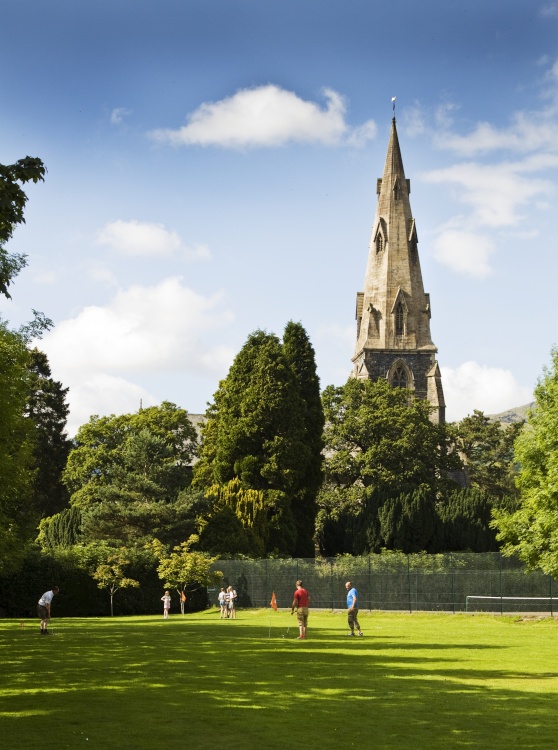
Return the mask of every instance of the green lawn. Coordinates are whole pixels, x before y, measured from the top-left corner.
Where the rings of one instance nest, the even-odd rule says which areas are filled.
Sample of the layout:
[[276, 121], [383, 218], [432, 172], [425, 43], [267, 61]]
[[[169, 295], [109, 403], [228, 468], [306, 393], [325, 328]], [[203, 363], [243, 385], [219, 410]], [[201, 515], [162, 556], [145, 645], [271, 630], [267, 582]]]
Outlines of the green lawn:
[[210, 748], [270, 750], [277, 748], [332, 749], [487, 748], [554, 748], [558, 746], [558, 621], [524, 621], [505, 617], [432, 614], [361, 614], [364, 638], [347, 638], [344, 614], [311, 612], [307, 641], [296, 641], [296, 620], [286, 612], [240, 611], [236, 621], [220, 621], [217, 610], [181, 617], [143, 617], [53, 620], [54, 637], [41, 637], [36, 621], [0, 620], [0, 746], [7, 748], [57, 748]]

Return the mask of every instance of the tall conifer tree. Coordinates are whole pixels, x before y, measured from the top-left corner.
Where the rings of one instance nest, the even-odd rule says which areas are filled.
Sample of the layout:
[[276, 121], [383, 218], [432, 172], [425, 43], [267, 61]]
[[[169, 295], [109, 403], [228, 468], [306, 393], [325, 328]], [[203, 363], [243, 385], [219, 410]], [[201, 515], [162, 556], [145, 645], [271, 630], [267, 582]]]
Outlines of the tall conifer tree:
[[294, 372], [300, 395], [304, 403], [305, 442], [308, 449], [308, 457], [301, 484], [293, 499], [293, 514], [297, 528], [297, 538], [295, 553], [296, 557], [313, 557], [315, 548], [314, 539], [315, 523], [317, 512], [316, 498], [322, 482], [323, 450], [323, 433], [325, 421], [320, 392], [320, 385], [316, 366], [315, 353], [306, 331], [301, 324], [290, 321], [286, 326], [283, 339], [283, 350], [286, 358]]
[[237, 477], [244, 489], [264, 490], [269, 520], [267, 550], [285, 554], [295, 554], [297, 529], [293, 511], [295, 498], [303, 483], [310, 451], [305, 439], [305, 403], [301, 396], [298, 382], [278, 338], [263, 331], [257, 331], [249, 336], [215, 395], [214, 404], [208, 409], [200, 460], [195, 469], [195, 484], [204, 488], [214, 483], [224, 484]]
[[30, 391], [27, 412], [33, 427], [33, 454], [36, 470], [33, 489], [33, 506], [39, 517], [50, 516], [68, 507], [69, 494], [61, 479], [72, 444], [65, 432], [69, 408], [66, 402], [68, 388], [63, 388], [60, 382], [53, 380], [47, 356], [35, 348], [30, 354]]

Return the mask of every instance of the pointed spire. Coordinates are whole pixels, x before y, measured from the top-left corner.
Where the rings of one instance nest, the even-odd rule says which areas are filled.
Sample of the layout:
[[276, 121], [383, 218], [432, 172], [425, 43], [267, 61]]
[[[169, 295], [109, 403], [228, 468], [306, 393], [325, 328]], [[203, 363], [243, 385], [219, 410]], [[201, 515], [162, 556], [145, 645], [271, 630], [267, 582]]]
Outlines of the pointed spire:
[[378, 191], [379, 195], [378, 212], [382, 214], [390, 213], [390, 210], [393, 206], [393, 200], [401, 198], [404, 202], [404, 213], [406, 217], [411, 218], [411, 211], [409, 202], [410, 184], [406, 179], [396, 126], [395, 116], [392, 120], [392, 125], [384, 169], [383, 176], [379, 182]]
[[430, 297], [424, 291], [418, 251], [418, 235], [410, 204], [410, 182], [406, 179], [394, 115], [392, 119], [391, 129], [383, 175], [377, 182], [378, 202], [369, 247], [369, 253], [363, 292], [357, 293], [357, 339], [354, 359], [354, 377], [386, 377], [392, 382], [391, 372], [399, 372], [404, 365], [408, 372], [407, 382], [418, 395], [431, 401], [437, 410], [438, 418], [443, 420], [443, 396], [438, 370], [434, 370], [436, 348], [430, 336]]

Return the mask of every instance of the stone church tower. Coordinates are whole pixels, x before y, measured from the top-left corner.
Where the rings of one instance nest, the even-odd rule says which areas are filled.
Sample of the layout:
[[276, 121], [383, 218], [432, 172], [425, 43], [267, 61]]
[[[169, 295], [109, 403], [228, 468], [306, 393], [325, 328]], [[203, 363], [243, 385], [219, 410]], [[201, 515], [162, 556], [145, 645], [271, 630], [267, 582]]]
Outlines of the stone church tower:
[[445, 422], [445, 405], [440, 372], [436, 358], [437, 349], [431, 340], [430, 327], [431, 309], [429, 295], [424, 290], [418, 252], [418, 235], [409, 200], [410, 182], [405, 176], [394, 116], [383, 176], [377, 183], [378, 203], [369, 248], [369, 253], [363, 292], [358, 292], [356, 303], [357, 336], [352, 377], [376, 380], [384, 376], [393, 386], [407, 388], [421, 398], [427, 399], [434, 408], [432, 421]]

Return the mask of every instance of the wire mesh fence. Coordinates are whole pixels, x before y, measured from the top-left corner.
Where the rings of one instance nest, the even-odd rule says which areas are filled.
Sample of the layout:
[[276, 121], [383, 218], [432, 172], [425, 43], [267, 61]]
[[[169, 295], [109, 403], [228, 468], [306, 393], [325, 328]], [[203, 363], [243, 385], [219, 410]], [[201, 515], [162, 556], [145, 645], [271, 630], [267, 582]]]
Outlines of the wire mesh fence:
[[[343, 556], [332, 559], [301, 559], [219, 560], [214, 567], [223, 573], [223, 586], [233, 585], [237, 591], [239, 607], [268, 607], [274, 591], [279, 607], [290, 607], [296, 580], [301, 580], [310, 593], [312, 608], [341, 609], [346, 606], [345, 582], [350, 580], [359, 592], [360, 610], [432, 611], [537, 612], [554, 614], [558, 609], [558, 584], [551, 577], [539, 572], [527, 571], [518, 560], [503, 557], [500, 553], [451, 553], [434, 555], [393, 553], [359, 557]], [[208, 594], [216, 600], [217, 591]], [[483, 596], [491, 599], [470, 598]]]

